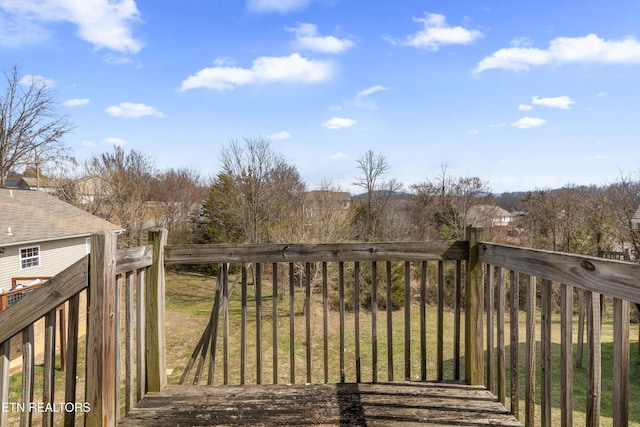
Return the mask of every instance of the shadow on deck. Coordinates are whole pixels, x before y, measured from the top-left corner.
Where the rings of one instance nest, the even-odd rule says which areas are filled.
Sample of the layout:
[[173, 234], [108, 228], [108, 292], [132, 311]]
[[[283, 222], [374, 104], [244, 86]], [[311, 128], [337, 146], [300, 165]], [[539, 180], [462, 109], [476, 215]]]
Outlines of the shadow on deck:
[[169, 385], [161, 393], [148, 393], [135, 409], [120, 422], [119, 426], [150, 426], [165, 425], [170, 426], [241, 425], [330, 425], [437, 425], [482, 426], [486, 425], [521, 426], [517, 419], [488, 391], [483, 388], [454, 383], [428, 382], [395, 382], [368, 384], [258, 385], [230, 386], [189, 386]]

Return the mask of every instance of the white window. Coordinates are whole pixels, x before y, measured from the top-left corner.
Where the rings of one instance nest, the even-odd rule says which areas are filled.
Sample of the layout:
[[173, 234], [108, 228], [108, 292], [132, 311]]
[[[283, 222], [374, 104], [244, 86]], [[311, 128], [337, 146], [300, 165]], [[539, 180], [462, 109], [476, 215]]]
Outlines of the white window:
[[36, 267], [40, 265], [40, 246], [33, 246], [35, 247], [20, 248], [20, 264], [21, 270], [33, 267]]

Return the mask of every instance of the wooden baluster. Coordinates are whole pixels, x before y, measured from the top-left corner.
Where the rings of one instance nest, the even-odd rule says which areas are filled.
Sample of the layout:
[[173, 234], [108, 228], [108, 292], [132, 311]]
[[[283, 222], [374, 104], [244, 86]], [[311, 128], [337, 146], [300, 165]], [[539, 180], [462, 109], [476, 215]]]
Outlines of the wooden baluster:
[[386, 261], [386, 314], [387, 326], [386, 330], [387, 334], [387, 354], [388, 376], [388, 381], [394, 381], [393, 358], [393, 335], [392, 312], [393, 308], [392, 293], [392, 265], [390, 261]]
[[329, 336], [328, 338], [329, 331], [328, 318], [329, 314], [328, 305], [328, 281], [327, 262], [322, 262], [322, 287], [323, 309], [323, 344], [324, 352], [323, 356], [324, 366], [324, 382], [329, 383]]
[[245, 385], [246, 375], [247, 349], [247, 311], [248, 307], [247, 305], [248, 289], [247, 268], [244, 262], [241, 267], [241, 326], [240, 324], [241, 332], [240, 355], [240, 384]]
[[613, 386], [613, 423], [614, 427], [622, 427], [628, 425], [629, 411], [629, 368], [630, 356], [629, 352], [630, 348], [629, 343], [629, 314], [630, 306], [629, 301], [614, 298], [613, 302], [614, 308], [614, 358], [613, 365], [614, 369]]
[[375, 260], [371, 264], [372, 273], [371, 294], [371, 305], [372, 339], [372, 382], [376, 383], [377, 381], [378, 360], [377, 345], [377, 264]]
[[437, 370], [437, 377], [438, 381], [442, 381], [444, 378], [444, 262], [440, 260], [438, 263], [438, 272], [437, 295]]
[[542, 427], [551, 427], [551, 341], [552, 289], [552, 282], [542, 278], [540, 295], [541, 301], [541, 373], [541, 423]]
[[505, 280], [505, 271], [503, 268], [497, 267], [497, 309], [496, 313], [497, 319], [497, 382], [498, 400], [504, 404], [506, 400], [506, 377], [505, 354], [505, 289], [506, 285]]
[[306, 333], [306, 357], [307, 379], [308, 384], [312, 382], [312, 353], [311, 330], [311, 266], [310, 262], [306, 262], [305, 265], [305, 303]]
[[262, 384], [262, 279], [262, 267], [260, 263], [255, 264], [255, 280], [254, 284], [255, 290], [256, 314], [256, 384]]
[[410, 349], [411, 333], [410, 329], [411, 321], [410, 312], [411, 298], [410, 275], [410, 262], [405, 261], [404, 276], [404, 361], [405, 381], [411, 381], [411, 356]]
[[[34, 387], [34, 325], [32, 324], [22, 331], [22, 402], [25, 406], [33, 401]], [[21, 427], [31, 426], [32, 422], [32, 411], [22, 411], [20, 418], [20, 423]]]
[[455, 277], [454, 300], [454, 347], [453, 351], [454, 367], [454, 378], [456, 381], [460, 380], [460, 365], [461, 357], [460, 359], [461, 336], [461, 310], [462, 276], [462, 262], [457, 259], [455, 266]]
[[420, 288], [420, 352], [421, 358], [420, 362], [421, 370], [421, 380], [426, 382], [427, 376], [427, 354], [426, 331], [426, 316], [427, 294], [427, 261], [422, 261], [421, 265]]
[[356, 379], [356, 383], [361, 383], [361, 365], [360, 342], [360, 321], [359, 317], [360, 309], [360, 266], [359, 262], [355, 262], [354, 267], [354, 317], [355, 327], [354, 331], [355, 337], [355, 357]]
[[573, 398], [573, 338], [572, 334], [573, 316], [573, 287], [561, 284], [561, 300], [560, 304], [561, 326], [561, 419], [561, 423], [562, 427], [568, 427], [573, 425], [572, 416], [573, 408], [572, 404]]
[[[45, 316], [44, 349], [44, 361], [43, 384], [43, 394], [42, 398], [43, 403], [52, 405], [55, 401], [55, 356], [56, 334], [56, 324], [57, 310], [55, 309]], [[42, 426], [54, 426], [54, 411], [44, 411], [42, 415]]]
[[[0, 402], [9, 402], [9, 376], [10, 354], [10, 340], [8, 340], [1, 344], [0, 345]], [[0, 411], [0, 425], [4, 426], [8, 425], [8, 411]]]
[[586, 427], [598, 427], [600, 419], [601, 391], [601, 330], [600, 307], [600, 294], [586, 291], [585, 296], [587, 311], [587, 401], [587, 414]]
[[519, 354], [518, 350], [519, 346], [519, 273], [515, 271], [511, 270], [509, 275], [510, 287], [510, 376], [510, 406], [511, 412], [515, 417], [519, 419], [519, 402], [520, 398], [519, 387]]
[[486, 345], [487, 349], [486, 380], [487, 388], [493, 393], [495, 393], [495, 357], [494, 334], [494, 311], [495, 307], [494, 302], [495, 278], [495, 267], [491, 265], [486, 265], [486, 272], [485, 276], [486, 280], [486, 301], [487, 305], [486, 312], [487, 332], [486, 336], [487, 340]]
[[338, 271], [339, 277], [338, 276], [339, 284], [338, 282], [339, 290], [339, 313], [340, 325], [339, 329], [340, 353], [340, 382], [343, 383], [346, 381], [345, 364], [345, 305], [344, 285], [344, 262], [340, 261], [338, 265], [339, 269]]
[[273, 384], [278, 384], [278, 305], [279, 301], [278, 288], [278, 263], [272, 263], [272, 333], [273, 375]]
[[135, 405], [134, 395], [133, 391], [134, 387], [133, 380], [134, 382], [133, 367], [135, 362], [134, 355], [133, 342], [134, 326], [133, 321], [134, 317], [133, 298], [133, 287], [134, 275], [132, 271], [128, 271], [125, 276], [125, 348], [125, 408], [125, 414], [128, 414]]
[[289, 262], [289, 336], [290, 343], [289, 345], [290, 355], [289, 359], [290, 365], [290, 380], [291, 384], [295, 384], [295, 277], [294, 264]]
[[536, 281], [535, 277], [527, 276], [526, 281], [526, 306], [525, 310], [526, 314], [526, 368], [525, 391], [525, 420], [524, 424], [528, 426], [533, 426], [535, 417], [535, 384], [536, 350], [535, 325], [536, 325]]

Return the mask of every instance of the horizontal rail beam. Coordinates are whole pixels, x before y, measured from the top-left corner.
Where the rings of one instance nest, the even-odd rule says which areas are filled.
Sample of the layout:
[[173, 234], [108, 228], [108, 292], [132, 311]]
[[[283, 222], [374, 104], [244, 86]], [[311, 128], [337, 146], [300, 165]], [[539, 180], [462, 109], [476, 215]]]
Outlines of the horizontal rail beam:
[[117, 250], [116, 257], [116, 269], [115, 271], [116, 275], [138, 270], [144, 268], [151, 266], [152, 262], [152, 251], [150, 245], [136, 247]]
[[305, 244], [256, 244], [231, 246], [227, 245], [166, 245], [165, 250], [165, 264], [203, 264], [215, 262], [258, 262], [262, 263], [285, 262], [327, 262], [350, 261], [398, 261], [421, 260], [462, 260], [468, 258], [468, 243], [464, 241], [442, 242], [408, 242], [374, 243]]
[[26, 297], [18, 301], [0, 313], [0, 343], [3, 343], [34, 322], [64, 303], [73, 296], [87, 287], [88, 277], [88, 259], [86, 255], [70, 267], [46, 282]]
[[510, 269], [539, 278], [574, 286], [578, 288], [611, 296], [640, 304], [640, 264], [623, 261], [599, 258], [583, 255], [578, 255], [554, 252], [481, 242], [479, 246], [479, 258], [481, 262]]

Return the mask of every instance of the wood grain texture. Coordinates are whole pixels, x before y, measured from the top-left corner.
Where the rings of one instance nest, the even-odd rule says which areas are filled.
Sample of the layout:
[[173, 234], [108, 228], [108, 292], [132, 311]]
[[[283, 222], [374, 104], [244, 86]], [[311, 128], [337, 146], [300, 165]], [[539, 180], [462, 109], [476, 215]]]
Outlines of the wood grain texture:
[[482, 242], [480, 245], [479, 258], [481, 262], [516, 270], [540, 278], [615, 297], [640, 304], [640, 287], [637, 279], [640, 275], [640, 265], [636, 263], [578, 255], [523, 248]]
[[169, 386], [161, 393], [149, 393], [136, 409], [119, 423], [120, 427], [185, 425], [194, 426], [217, 425], [237, 426], [242, 425], [267, 426], [277, 425], [350, 426], [428, 425], [499, 426], [522, 426], [491, 393], [482, 388], [453, 383], [429, 382], [399, 382], [393, 383], [359, 384], [334, 384], [206, 387], [202, 386]]
[[327, 262], [350, 261], [391, 261], [450, 260], [467, 259], [468, 245], [465, 241], [443, 242], [403, 242], [363, 243], [315, 244], [257, 244], [235, 245], [167, 245], [165, 249], [165, 264], [195, 264], [225, 262], [259, 262], [263, 263], [284, 262]]

